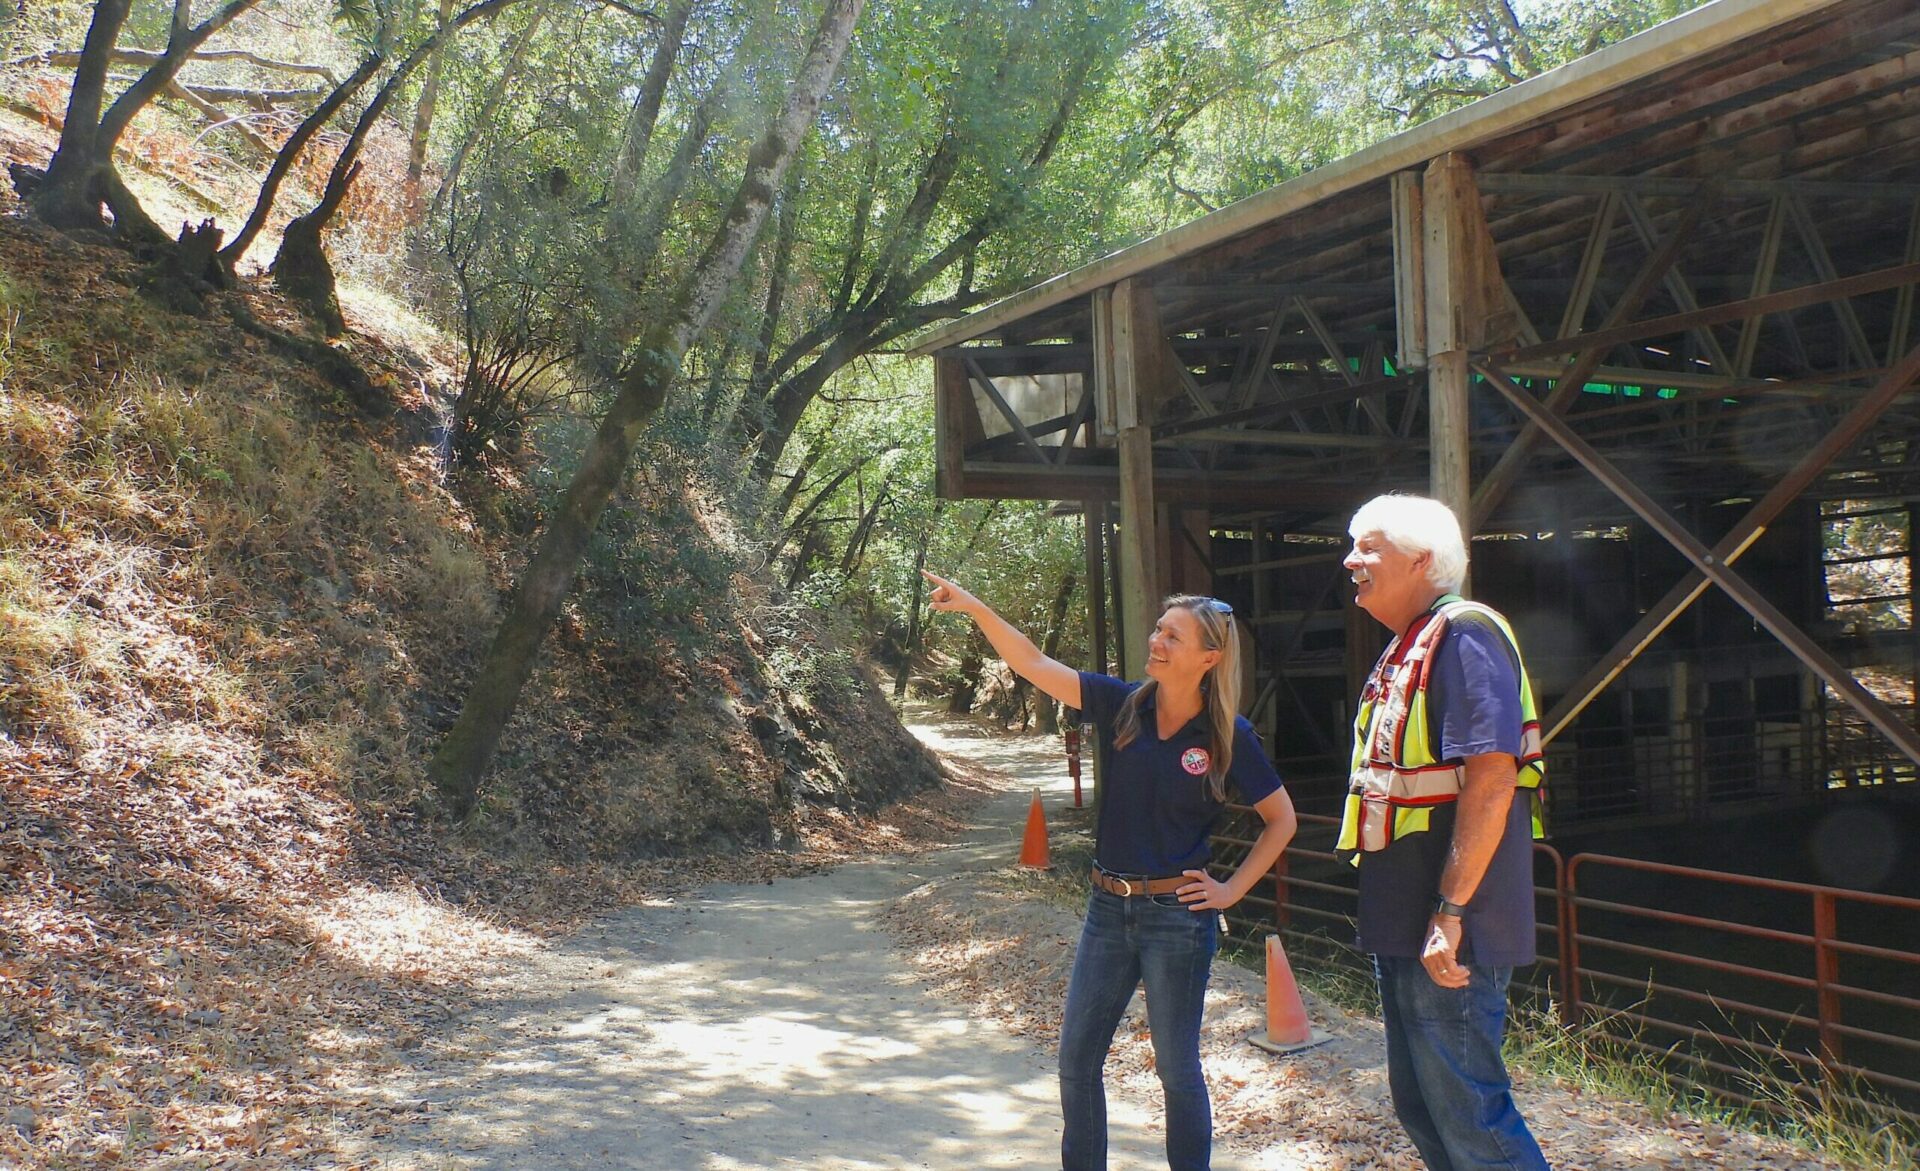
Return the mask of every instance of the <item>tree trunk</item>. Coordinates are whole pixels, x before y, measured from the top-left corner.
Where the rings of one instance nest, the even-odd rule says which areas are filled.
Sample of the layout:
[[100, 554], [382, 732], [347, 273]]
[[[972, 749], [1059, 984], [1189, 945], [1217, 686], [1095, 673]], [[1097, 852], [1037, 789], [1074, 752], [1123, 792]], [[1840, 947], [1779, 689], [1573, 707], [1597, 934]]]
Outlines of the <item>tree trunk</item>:
[[687, 351], [709, 323], [736, 280], [784, 174], [832, 82], [864, 0], [829, 0], [782, 111], [752, 152], [733, 201], [704, 253], [679, 289], [674, 316], [640, 342], [612, 404], [529, 565], [460, 714], [430, 765], [431, 775], [455, 817], [468, 815], [545, 637], [570, 587], [596, 523], [624, 476], [631, 455], [649, 421], [663, 405]]
[[219, 253], [219, 263], [231, 275], [248, 248], [264, 228], [281, 184], [306, 146], [340, 109], [378, 70], [387, 58], [377, 52], [363, 60], [354, 73], [334, 89], [309, 116], [305, 118], [279, 150], [261, 186], [252, 211], [240, 231]]
[[186, 3], [180, 0], [175, 9], [175, 18], [166, 50], [126, 91], [122, 92], [101, 118], [98, 147], [104, 164], [110, 161], [110, 152], [135, 116], [172, 84], [183, 66], [198, 47], [245, 12], [258, 4], [260, 0], [233, 0], [200, 25], [189, 28], [185, 25]]
[[675, 0], [662, 27], [661, 38], [628, 118], [620, 149], [616, 157], [609, 185], [609, 196], [614, 209], [624, 209], [632, 202], [637, 181], [684, 39], [685, 30], [693, 8], [692, 0]]
[[[726, 105], [729, 78], [723, 76], [696, 106], [682, 135], [674, 156], [664, 173], [653, 186], [638, 225], [620, 246], [624, 255], [631, 258], [628, 285], [637, 290], [643, 288], [652, 276], [660, 245], [672, 213], [707, 143], [713, 123]], [[609, 217], [609, 229], [624, 222], [620, 217]]]
[[804, 166], [795, 165], [781, 197], [775, 246], [769, 265], [767, 285], [760, 325], [755, 341], [749, 376], [748, 395], [756, 399], [765, 395], [764, 383], [784, 303], [787, 280], [798, 229], [798, 215]]
[[812, 567], [824, 549], [826, 538], [825, 524], [834, 522], [827, 520], [807, 526], [804, 537], [796, 552], [784, 587], [790, 592], [811, 575]]
[[872, 504], [865, 512], [857, 524], [854, 532], [850, 537], [838, 569], [843, 577], [851, 575], [863, 557], [872, 531], [881, 509], [888, 498], [887, 493], [890, 481], [889, 477], [884, 479], [877, 490]]
[[[410, 134], [407, 179], [410, 191], [416, 192], [423, 176], [428, 152], [429, 139], [442, 78], [444, 59], [444, 43], [434, 49], [429, 58], [427, 75], [423, 83]], [[453, 16], [454, 10], [453, 0], [439, 0], [438, 25], [444, 28]]]
[[774, 518], [783, 521], [792, 510], [793, 506], [806, 482], [806, 478], [823, 453], [824, 444], [816, 444], [807, 451], [786, 487], [782, 491], [773, 513]]
[[74, 78], [60, 139], [45, 176], [30, 202], [35, 213], [43, 221], [59, 229], [106, 229], [96, 174], [110, 160], [99, 151], [99, 125], [111, 55], [131, 7], [131, 0], [97, 0]]
[[766, 560], [770, 563], [778, 557], [788, 541], [806, 524], [811, 516], [841, 483], [861, 469], [872, 460], [896, 450], [897, 446], [869, 454], [836, 474], [824, 487], [817, 491], [800, 513], [790, 522], [768, 552]]
[[[1069, 607], [1078, 583], [1076, 572], [1069, 570], [1064, 575], [1052, 603], [1047, 631], [1043, 640], [1042, 653], [1051, 658], [1057, 658], [1059, 645], [1066, 627]], [[1058, 732], [1057, 705], [1049, 696], [1039, 700], [1041, 731], [1050, 734]]]
[[496, 115], [521, 67], [534, 36], [550, 10], [553, 0], [541, 0], [516, 38], [512, 49], [478, 114], [473, 119], [473, 130], [464, 137], [451, 160], [436, 192], [428, 218], [437, 217], [449, 193], [455, 189], [467, 158], [477, 139], [494, 125]]
[[514, 0], [481, 0], [445, 24], [399, 64], [362, 113], [330, 173], [326, 189], [314, 209], [290, 223], [270, 271], [277, 286], [319, 320], [330, 337], [344, 331], [336, 296], [336, 281], [320, 240], [361, 169], [359, 156], [367, 136], [411, 73], [459, 30], [518, 2]]
[[288, 223], [270, 272], [276, 288], [300, 306], [319, 324], [327, 338], [338, 337], [345, 333], [345, 323], [337, 298], [337, 279], [321, 239], [324, 224], [331, 215], [331, 209], [317, 209]]
[[963, 715], [971, 712], [978, 692], [985, 663], [985, 654], [982, 648], [980, 635], [976, 632], [970, 640], [959, 664], [956, 686], [950, 697], [947, 710], [950, 714]]
[[713, 362], [708, 372], [707, 384], [701, 400], [700, 421], [702, 434], [710, 434], [713, 420], [727, 395], [727, 372], [733, 360], [737, 346], [730, 337]]
[[[934, 524], [930, 523], [922, 531], [918, 544], [912, 580], [913, 590], [908, 629], [901, 655], [901, 662], [894, 679], [893, 696], [896, 701], [902, 700], [906, 694], [914, 655], [919, 643], [921, 623], [921, 607], [925, 583], [923, 574]], [[943, 501], [937, 501], [935, 507], [935, 521]]]

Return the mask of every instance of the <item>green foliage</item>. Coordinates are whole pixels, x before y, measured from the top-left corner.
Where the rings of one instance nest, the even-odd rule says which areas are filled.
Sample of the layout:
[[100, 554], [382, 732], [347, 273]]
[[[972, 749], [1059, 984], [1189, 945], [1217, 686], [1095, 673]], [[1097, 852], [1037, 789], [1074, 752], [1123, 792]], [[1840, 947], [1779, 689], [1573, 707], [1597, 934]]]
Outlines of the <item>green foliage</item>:
[[1829, 563], [1825, 572], [1827, 597], [1836, 604], [1857, 599], [1887, 599], [1834, 606], [1833, 614], [1837, 621], [1864, 631], [1909, 630], [1912, 618], [1911, 600], [1895, 596], [1911, 592], [1909, 513], [1903, 510], [1886, 511], [1887, 501], [1832, 501], [1826, 510], [1840, 518], [1824, 522], [1824, 551]]
[[[800, 441], [808, 461], [807, 480], [788, 516], [768, 516], [769, 528], [791, 526], [818, 491], [849, 467], [858, 467], [813, 510], [805, 525], [824, 534], [818, 544], [825, 549], [799, 587], [811, 604], [857, 618], [886, 666], [895, 666], [911, 624], [918, 564], [962, 582], [1038, 641], [1044, 637], [1062, 577], [1079, 571], [1083, 555], [1081, 519], [1054, 515], [1051, 506], [1038, 502], [937, 501], [932, 495], [933, 457], [931, 408], [925, 396], [913, 392], [916, 365], [897, 359], [875, 360], [851, 369], [807, 420]], [[920, 595], [920, 652], [957, 659], [972, 636], [970, 623], [932, 617]], [[1084, 586], [1076, 592], [1058, 652], [1064, 662], [1086, 663]], [[870, 537], [851, 566], [845, 564], [847, 544], [883, 486], [886, 496]], [[778, 476], [772, 488], [777, 496], [788, 484]], [[797, 536], [787, 548], [806, 548]]]

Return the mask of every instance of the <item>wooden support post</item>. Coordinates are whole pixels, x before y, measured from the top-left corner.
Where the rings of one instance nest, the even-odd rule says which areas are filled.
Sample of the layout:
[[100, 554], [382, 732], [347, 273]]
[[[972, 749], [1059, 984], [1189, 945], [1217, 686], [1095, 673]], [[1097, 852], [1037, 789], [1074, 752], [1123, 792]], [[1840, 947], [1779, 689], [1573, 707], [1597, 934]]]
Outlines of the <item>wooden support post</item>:
[[[1110, 369], [1111, 394], [1101, 393], [1101, 402], [1112, 401], [1119, 469], [1121, 613], [1132, 628], [1124, 637], [1127, 658], [1121, 665], [1123, 675], [1136, 679], [1143, 674], [1146, 651], [1146, 633], [1161, 597], [1157, 511], [1155, 507], [1150, 407], [1151, 391], [1146, 382], [1156, 367], [1162, 338], [1145, 334], [1141, 326], [1157, 317], [1149, 308], [1152, 290], [1132, 278], [1119, 282], [1112, 290], [1104, 335], [1110, 347], [1104, 364]], [[1096, 361], [1096, 374], [1104, 363]]]
[[1395, 173], [1390, 179], [1396, 318], [1396, 369], [1401, 372], [1424, 368], [1428, 354], [1424, 276], [1424, 228], [1420, 177], [1411, 170]]
[[1113, 517], [1115, 509], [1112, 505], [1102, 505], [1102, 540], [1104, 545], [1106, 581], [1111, 615], [1109, 625], [1111, 641], [1110, 672], [1116, 675], [1124, 675], [1124, 665], [1128, 660], [1127, 650], [1130, 640], [1127, 635], [1127, 624], [1129, 620], [1122, 591], [1119, 540]]
[[[1430, 459], [1430, 495], [1448, 505], [1460, 519], [1464, 529], [1471, 523], [1471, 488], [1469, 408], [1470, 354], [1463, 349], [1432, 354], [1429, 358], [1429, 381], [1428, 400]], [[1470, 540], [1473, 531], [1466, 528], [1466, 534]]]
[[959, 499], [963, 497], [964, 458], [966, 439], [963, 424], [969, 412], [978, 418], [971, 401], [964, 364], [959, 357], [944, 353], [935, 356], [935, 376], [936, 496], [941, 499]]
[[1920, 726], [1920, 507], [1910, 502], [1906, 509], [1908, 580], [1908, 673], [1913, 700], [1908, 717]]
[[1484, 348], [1492, 337], [1512, 335], [1506, 292], [1469, 159], [1451, 152], [1432, 162], [1424, 175], [1422, 198], [1430, 459], [1430, 494], [1453, 508], [1469, 538], [1472, 534], [1469, 407], [1470, 351]]
[[[1107, 523], [1107, 505], [1105, 501], [1083, 501], [1083, 538], [1085, 561], [1085, 579], [1088, 598], [1088, 643], [1091, 653], [1090, 670], [1103, 674], [1109, 671], [1106, 593], [1107, 583], [1104, 553]], [[1083, 748], [1083, 755], [1091, 764], [1092, 802], [1096, 809], [1103, 789], [1107, 765], [1104, 737], [1096, 735]]]
[[1101, 288], [1093, 291], [1090, 299], [1093, 339], [1093, 366], [1095, 430], [1095, 444], [1108, 447], [1118, 434], [1119, 412], [1114, 355], [1112, 288]]
[[1121, 665], [1126, 678], [1140, 678], [1144, 672], [1147, 636], [1163, 595], [1158, 578], [1158, 528], [1153, 489], [1152, 447], [1146, 427], [1123, 428], [1118, 438], [1120, 482], [1120, 536], [1118, 552], [1122, 615], [1129, 628], [1124, 635], [1126, 659]]

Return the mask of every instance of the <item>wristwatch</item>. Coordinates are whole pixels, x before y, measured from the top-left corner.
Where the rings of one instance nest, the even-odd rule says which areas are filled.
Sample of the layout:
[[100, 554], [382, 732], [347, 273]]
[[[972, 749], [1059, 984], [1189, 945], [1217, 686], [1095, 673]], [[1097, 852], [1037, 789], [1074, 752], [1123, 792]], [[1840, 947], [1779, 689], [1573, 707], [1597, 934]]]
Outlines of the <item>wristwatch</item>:
[[1443, 895], [1437, 895], [1433, 914], [1450, 916], [1458, 918], [1463, 917], [1467, 906], [1449, 900]]

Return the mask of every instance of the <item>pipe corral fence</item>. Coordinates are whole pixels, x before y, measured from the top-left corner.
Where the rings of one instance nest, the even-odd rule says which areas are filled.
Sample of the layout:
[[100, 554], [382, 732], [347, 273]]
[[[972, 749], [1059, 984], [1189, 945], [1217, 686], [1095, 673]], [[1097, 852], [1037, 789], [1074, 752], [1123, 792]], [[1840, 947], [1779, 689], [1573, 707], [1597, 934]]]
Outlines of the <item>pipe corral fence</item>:
[[[1658, 1063], [1669, 1075], [1719, 1097], [1764, 1109], [1783, 1106], [1782, 1092], [1920, 1122], [1920, 958], [1920, 899], [1589, 853], [1566, 858], [1550, 844], [1534, 843], [1538, 963], [1515, 974], [1513, 996], [1534, 1008], [1550, 1008], [1569, 1029], [1597, 1030], [1612, 1046]], [[1294, 843], [1230, 918], [1238, 931], [1271, 931], [1339, 962], [1366, 963], [1354, 944], [1355, 869], [1332, 852]], [[1216, 839], [1217, 867], [1229, 870], [1251, 845], [1257, 814], [1238, 806]], [[1302, 812], [1302, 837], [1331, 841], [1339, 819]]]

